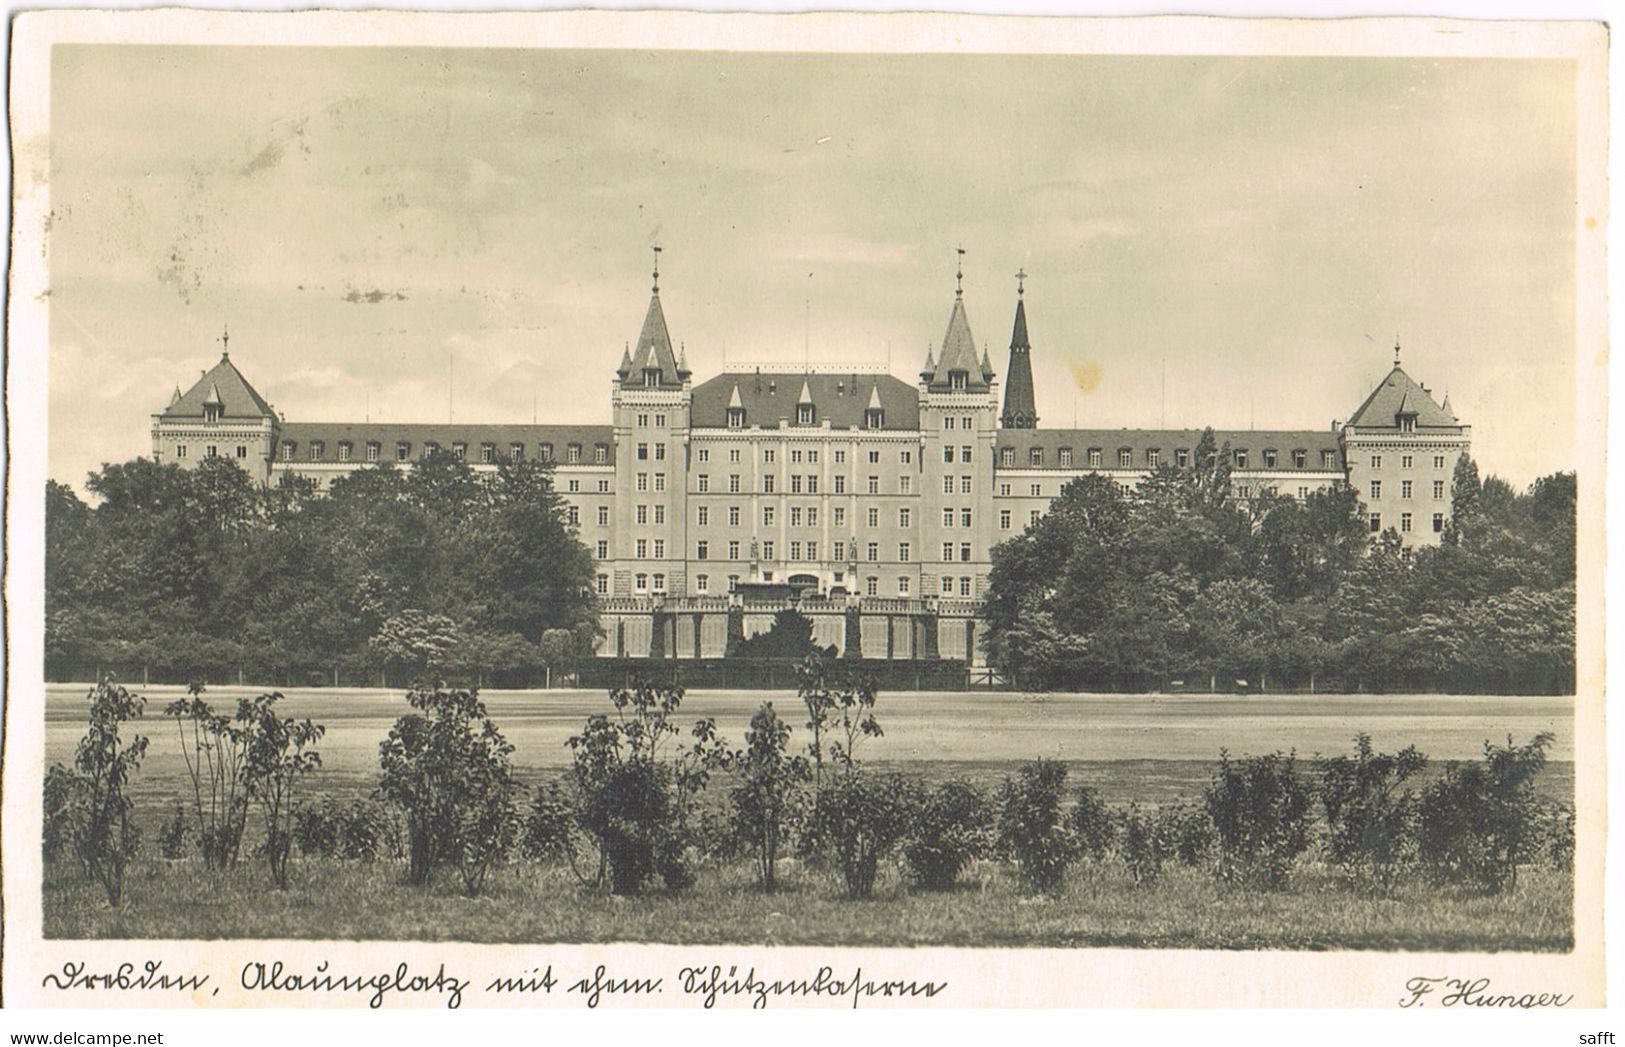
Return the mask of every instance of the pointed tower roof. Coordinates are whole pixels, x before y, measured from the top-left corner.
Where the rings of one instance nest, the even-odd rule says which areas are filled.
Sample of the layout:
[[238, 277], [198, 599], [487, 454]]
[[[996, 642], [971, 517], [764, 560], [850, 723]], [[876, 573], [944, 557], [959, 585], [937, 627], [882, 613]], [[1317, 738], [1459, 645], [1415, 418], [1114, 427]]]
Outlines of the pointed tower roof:
[[943, 341], [943, 347], [937, 359], [934, 373], [931, 379], [931, 385], [946, 388], [950, 385], [949, 372], [964, 371], [967, 377], [966, 389], [985, 389], [988, 381], [983, 377], [979, 357], [970, 328], [962, 297], [956, 295]]
[[739, 409], [743, 407], [743, 402], [738, 385], [736, 382], [732, 389], [732, 393], [727, 404], [728, 409]]
[[658, 276], [658, 260], [660, 248], [655, 246], [656, 260], [651, 298], [635, 349], [631, 352], [629, 372], [626, 381], [634, 385], [645, 385], [644, 372], [650, 370], [659, 370], [659, 385], [674, 386], [683, 384], [680, 369], [671, 342], [659, 295]]
[[172, 420], [204, 417], [204, 407], [219, 408], [220, 418], [231, 420], [274, 418], [275, 414], [271, 407], [248, 382], [224, 352], [217, 364], [206, 372], [186, 391], [173, 398], [160, 417]]
[[1024, 303], [1024, 281], [1026, 273], [1018, 272], [1018, 298], [1013, 326], [1006, 380], [1004, 408], [1001, 417], [1001, 426], [1011, 429], [1031, 429], [1036, 427], [1037, 419], [1030, 356], [1030, 347]]
[[630, 344], [626, 343], [623, 347], [623, 355], [619, 366], [616, 373], [623, 380], [627, 377], [631, 370]]
[[168, 406], [172, 407], [181, 400], [182, 396], [181, 390], [178, 384], [174, 388], [173, 394]]
[[922, 380], [928, 381], [932, 380], [935, 374], [936, 367], [934, 359], [932, 343], [928, 343], [928, 350], [926, 360], [920, 374]]
[[797, 402], [798, 404], [809, 404], [813, 402], [810, 389], [810, 385], [808, 381], [804, 379]]
[[1453, 427], [1461, 424], [1448, 407], [1437, 404], [1428, 393], [1403, 370], [1396, 361], [1389, 373], [1348, 420], [1347, 425], [1368, 428], [1398, 428], [1400, 416], [1413, 415], [1418, 427]]
[[878, 383], [871, 387], [871, 394], [866, 409], [871, 410], [879, 410], [884, 408], [880, 397]]

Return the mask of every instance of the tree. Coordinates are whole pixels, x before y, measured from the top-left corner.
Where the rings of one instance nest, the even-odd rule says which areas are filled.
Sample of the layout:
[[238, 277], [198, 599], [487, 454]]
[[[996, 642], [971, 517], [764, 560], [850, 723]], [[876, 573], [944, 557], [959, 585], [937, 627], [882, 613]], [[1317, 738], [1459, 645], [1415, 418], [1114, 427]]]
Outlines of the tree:
[[739, 837], [750, 842], [757, 868], [759, 883], [770, 894], [777, 887], [776, 868], [781, 841], [794, 811], [797, 789], [811, 777], [809, 763], [805, 757], [786, 754], [791, 727], [778, 717], [771, 702], [765, 702], [753, 715], [747, 730], [745, 747], [729, 757], [728, 766], [738, 780], [732, 794], [735, 830]]
[[283, 697], [277, 692], [239, 700], [236, 718], [242, 726], [245, 771], [249, 785], [249, 792], [260, 805], [266, 821], [265, 853], [274, 881], [279, 888], [286, 890], [289, 884], [288, 867], [293, 837], [294, 791], [298, 779], [320, 767], [320, 754], [313, 748], [326, 729], [307, 720], [276, 717], [274, 705]]
[[451, 619], [417, 610], [406, 610], [387, 619], [369, 643], [388, 666], [421, 675], [444, 667], [457, 649], [462, 633]]
[[738, 639], [728, 653], [729, 657], [748, 658], [792, 658], [799, 659], [817, 655], [833, 657], [835, 650], [818, 646], [813, 640], [813, 624], [810, 618], [792, 607], [777, 611], [770, 629], [747, 639]]
[[139, 847], [139, 833], [132, 820], [133, 803], [126, 791], [148, 747], [145, 736], [124, 736], [122, 726], [142, 716], [144, 700], [108, 678], [91, 690], [88, 731], [77, 747], [72, 770], [56, 765], [47, 779], [47, 802], [55, 798], [56, 824], [66, 826], [65, 834], [72, 842], [84, 869], [102, 885], [110, 906], [117, 908], [122, 901], [126, 869]]

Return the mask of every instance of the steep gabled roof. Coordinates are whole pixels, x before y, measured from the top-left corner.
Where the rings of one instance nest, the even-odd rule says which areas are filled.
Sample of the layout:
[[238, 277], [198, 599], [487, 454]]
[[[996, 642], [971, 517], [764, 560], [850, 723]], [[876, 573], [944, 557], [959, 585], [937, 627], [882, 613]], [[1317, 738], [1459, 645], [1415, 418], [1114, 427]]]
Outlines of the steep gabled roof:
[[661, 386], [678, 386], [682, 384], [682, 370], [679, 366], [671, 341], [657, 291], [652, 296], [636, 347], [631, 353], [629, 373], [625, 381], [635, 386], [644, 384], [645, 369], [659, 369]]
[[260, 419], [274, 417], [272, 408], [249, 383], [224, 353], [219, 362], [203, 374], [193, 386], [171, 402], [160, 416], [167, 420], [204, 418], [205, 406], [221, 408], [220, 415], [223, 420]]
[[936, 359], [934, 372], [927, 380], [932, 389], [948, 389], [950, 385], [949, 372], [960, 371], [967, 375], [966, 389], [985, 390], [990, 380], [984, 373], [970, 328], [962, 297], [956, 294], [940, 353]]
[[726, 428], [728, 408], [744, 408], [746, 426], [777, 427], [783, 422], [793, 426], [800, 403], [812, 402], [818, 422], [834, 429], [864, 429], [867, 409], [878, 408], [883, 411], [883, 430], [917, 430], [919, 425], [919, 391], [889, 374], [808, 374], [800, 372], [723, 373], [693, 387], [691, 422], [693, 428]]
[[1412, 413], [1417, 427], [1455, 427], [1461, 424], [1451, 411], [1435, 402], [1427, 391], [1404, 372], [1397, 362], [1390, 372], [1349, 419], [1347, 425], [1365, 428], [1397, 428], [1399, 415]]

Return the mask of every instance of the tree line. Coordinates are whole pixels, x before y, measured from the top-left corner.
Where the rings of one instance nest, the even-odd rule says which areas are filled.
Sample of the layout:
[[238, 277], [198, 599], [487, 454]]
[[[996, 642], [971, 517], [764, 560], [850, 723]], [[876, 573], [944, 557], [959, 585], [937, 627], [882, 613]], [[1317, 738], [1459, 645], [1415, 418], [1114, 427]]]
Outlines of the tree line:
[[597, 633], [592, 560], [568, 521], [566, 503], [552, 488], [550, 465], [534, 461], [503, 462], [495, 473], [480, 476], [452, 454], [431, 454], [406, 472], [383, 462], [338, 478], [323, 495], [311, 481], [287, 476], [267, 489], [226, 459], [207, 460], [189, 471], [143, 459], [105, 466], [86, 480], [94, 507], [57, 481], [47, 483], [45, 573], [47, 672], [79, 676], [109, 666], [186, 681], [238, 671], [255, 680], [295, 683], [404, 681], [426, 672], [492, 682], [565, 670], [590, 655]]
[[1183, 684], [1194, 689], [1276, 686], [1349, 691], [1415, 690], [1478, 693], [1572, 693], [1575, 686], [1575, 474], [1562, 472], [1542, 478], [1521, 493], [1494, 475], [1481, 480], [1475, 462], [1463, 454], [1454, 473], [1450, 516], [1439, 546], [1406, 553], [1393, 529], [1373, 537], [1358, 492], [1344, 485], [1297, 499], [1267, 491], [1247, 502], [1232, 496], [1228, 448], [1217, 447], [1210, 431], [1204, 435], [1189, 469], [1163, 465], [1129, 492], [1096, 474], [1069, 483], [1047, 513], [1018, 537], [995, 548], [986, 608], [989, 659], [1022, 687], [1158, 690]]

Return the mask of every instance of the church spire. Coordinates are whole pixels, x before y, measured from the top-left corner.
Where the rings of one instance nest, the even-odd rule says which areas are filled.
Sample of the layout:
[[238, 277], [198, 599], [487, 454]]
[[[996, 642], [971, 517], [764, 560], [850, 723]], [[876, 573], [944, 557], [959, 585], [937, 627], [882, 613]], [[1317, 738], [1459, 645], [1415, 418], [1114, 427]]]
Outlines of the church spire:
[[1024, 283], [1026, 275], [1023, 270], [1016, 274], [1018, 285], [1018, 298], [1013, 326], [1004, 405], [1001, 421], [1003, 427], [1013, 429], [1035, 429], [1038, 418], [1036, 413], [1030, 355], [1030, 348], [1024, 302]]

